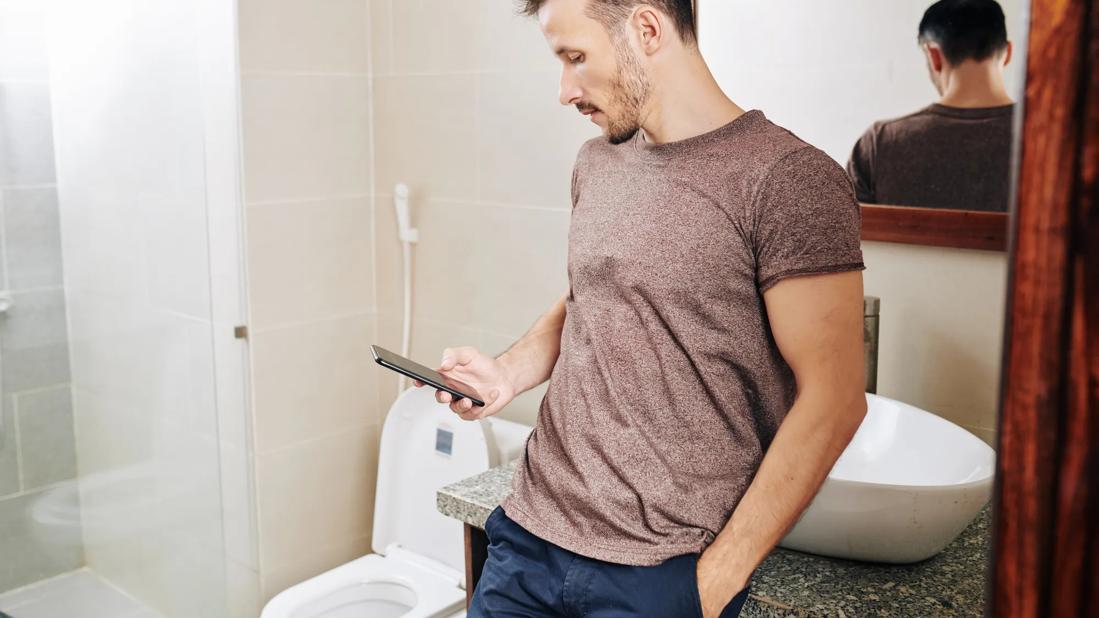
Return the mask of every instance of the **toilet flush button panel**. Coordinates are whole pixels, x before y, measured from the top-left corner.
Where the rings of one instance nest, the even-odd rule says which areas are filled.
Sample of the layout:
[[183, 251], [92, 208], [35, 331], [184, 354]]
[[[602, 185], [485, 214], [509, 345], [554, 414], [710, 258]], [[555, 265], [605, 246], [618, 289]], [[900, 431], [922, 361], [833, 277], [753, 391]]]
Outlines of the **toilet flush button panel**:
[[436, 428], [435, 449], [435, 453], [449, 457], [452, 455], [454, 432], [445, 425], [441, 424]]

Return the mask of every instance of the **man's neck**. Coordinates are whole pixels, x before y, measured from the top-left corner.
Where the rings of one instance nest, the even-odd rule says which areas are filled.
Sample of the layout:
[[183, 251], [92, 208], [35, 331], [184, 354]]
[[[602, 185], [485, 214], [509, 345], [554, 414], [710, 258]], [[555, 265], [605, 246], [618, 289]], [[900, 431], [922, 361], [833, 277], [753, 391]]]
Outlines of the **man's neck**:
[[654, 87], [641, 127], [641, 138], [648, 142], [658, 144], [678, 141], [706, 133], [722, 127], [741, 115], [745, 112], [723, 93], [700, 57], [695, 57], [675, 70], [665, 71], [667, 77], [653, 82], [661, 84], [659, 88]]
[[1006, 91], [1001, 68], [998, 64], [986, 62], [982, 63], [969, 62], [955, 68], [945, 76], [946, 86], [939, 103], [946, 106], [961, 108], [977, 108], [994, 107], [1011, 104], [1013, 101]]

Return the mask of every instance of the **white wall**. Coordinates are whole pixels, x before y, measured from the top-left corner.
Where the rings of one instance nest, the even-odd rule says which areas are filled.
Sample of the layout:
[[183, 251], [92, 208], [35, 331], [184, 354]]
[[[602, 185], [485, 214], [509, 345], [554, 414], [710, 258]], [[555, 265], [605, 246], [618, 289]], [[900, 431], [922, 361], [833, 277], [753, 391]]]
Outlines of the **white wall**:
[[[765, 3], [748, 0], [698, 0], [700, 48], [716, 79], [729, 96], [746, 109], [761, 108], [771, 120], [787, 128], [845, 165], [855, 141], [874, 121], [911, 113], [939, 99], [930, 81], [924, 57], [916, 41], [918, 25], [931, 0], [777, 0]], [[1016, 46], [1015, 54], [1004, 73], [1009, 93], [1020, 93], [1025, 67], [1021, 53], [1025, 47], [1024, 0], [1001, 0], [1010, 39]]]
[[48, 17], [51, 81], [75, 416], [80, 495], [87, 565], [120, 588], [171, 616], [254, 616], [258, 589], [250, 563], [254, 551], [244, 406], [244, 345], [232, 338], [232, 325], [241, 322], [240, 255], [236, 227], [239, 207], [235, 40], [235, 12], [221, 2], [160, 0], [54, 0]]
[[[699, 36], [702, 53], [723, 90], [742, 107], [762, 109], [769, 118], [820, 148], [844, 165], [855, 142], [874, 120], [907, 114], [938, 100], [915, 39], [919, 21], [930, 0], [781, 0], [769, 3], [740, 0], [699, 0]], [[878, 392], [926, 408], [964, 426], [991, 443], [995, 428], [1006, 287], [1007, 262], [1005, 253], [947, 249], [865, 241], [863, 248], [867, 269], [864, 276], [866, 293], [882, 298]], [[1006, 75], [1009, 92], [1018, 93], [1022, 83], [1025, 0], [1003, 1], [1009, 37], [1018, 47]]]

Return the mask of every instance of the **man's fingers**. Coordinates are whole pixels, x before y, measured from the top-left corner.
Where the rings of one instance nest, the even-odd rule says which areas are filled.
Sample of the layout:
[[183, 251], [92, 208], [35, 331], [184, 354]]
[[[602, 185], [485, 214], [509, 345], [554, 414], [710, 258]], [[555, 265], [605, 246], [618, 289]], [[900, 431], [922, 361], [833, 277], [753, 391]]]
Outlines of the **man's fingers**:
[[451, 394], [445, 391], [437, 390], [435, 395], [437, 402], [445, 404], [451, 402], [452, 398]]
[[418, 387], [423, 387], [425, 384], [419, 380], [413, 379], [413, 383], [415, 387], [420, 388]]
[[466, 365], [472, 362], [476, 356], [477, 352], [475, 348], [468, 346], [454, 348], [448, 348], [443, 351], [443, 355], [439, 370], [446, 371], [450, 370], [459, 365]]

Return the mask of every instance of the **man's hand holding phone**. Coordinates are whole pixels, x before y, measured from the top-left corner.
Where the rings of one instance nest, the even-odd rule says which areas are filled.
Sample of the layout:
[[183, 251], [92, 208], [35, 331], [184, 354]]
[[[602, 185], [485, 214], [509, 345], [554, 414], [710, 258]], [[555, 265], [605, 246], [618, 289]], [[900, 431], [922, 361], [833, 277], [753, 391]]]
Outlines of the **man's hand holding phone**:
[[[459, 415], [463, 420], [474, 420], [495, 414], [512, 400], [517, 394], [507, 370], [506, 363], [502, 360], [485, 355], [472, 346], [455, 347], [443, 350], [441, 365], [436, 371], [446, 377], [460, 381], [473, 387], [484, 400], [485, 406], [474, 406], [467, 397], [455, 401], [451, 393], [437, 389], [435, 395], [437, 402], [450, 404], [450, 409]], [[426, 386], [423, 382], [413, 379], [415, 387]]]

